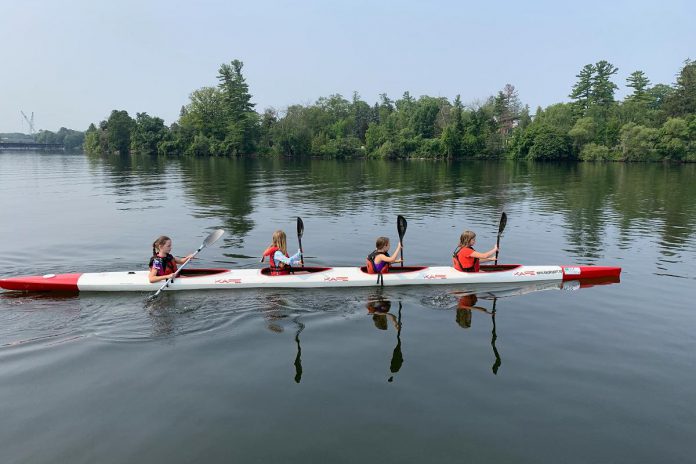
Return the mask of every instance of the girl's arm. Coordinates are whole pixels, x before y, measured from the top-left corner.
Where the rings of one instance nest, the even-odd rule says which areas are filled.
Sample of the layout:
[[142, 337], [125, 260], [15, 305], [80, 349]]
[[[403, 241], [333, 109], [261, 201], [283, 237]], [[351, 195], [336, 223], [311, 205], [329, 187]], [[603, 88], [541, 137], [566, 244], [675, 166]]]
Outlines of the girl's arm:
[[154, 266], [149, 269], [151, 270], [150, 271], [148, 277], [150, 283], [154, 283], [166, 280], [172, 276], [173, 274], [171, 273], [166, 275], [160, 276], [156, 276], [157, 270]]
[[495, 245], [492, 249], [487, 252], [483, 253], [479, 252], [476, 251], [472, 252], [470, 256], [474, 258], [478, 258], [481, 260], [490, 260], [489, 257], [493, 256], [498, 249], [499, 248]]
[[186, 262], [188, 260], [193, 258], [193, 254], [191, 254], [181, 258], [177, 257], [174, 257], [174, 261], [178, 264], [182, 264]]
[[299, 249], [297, 253], [290, 257], [286, 257], [280, 250], [277, 250], [274, 255], [274, 262], [281, 262], [287, 265], [291, 265], [296, 264], [300, 262], [301, 255]]
[[402, 247], [401, 243], [399, 243], [393, 255], [394, 256], [389, 256], [389, 257], [384, 254], [378, 254], [375, 258], [375, 263], [377, 264], [381, 262], [393, 263], [396, 262], [401, 262], [401, 260], [398, 260], [398, 256], [400, 251], [401, 251]]

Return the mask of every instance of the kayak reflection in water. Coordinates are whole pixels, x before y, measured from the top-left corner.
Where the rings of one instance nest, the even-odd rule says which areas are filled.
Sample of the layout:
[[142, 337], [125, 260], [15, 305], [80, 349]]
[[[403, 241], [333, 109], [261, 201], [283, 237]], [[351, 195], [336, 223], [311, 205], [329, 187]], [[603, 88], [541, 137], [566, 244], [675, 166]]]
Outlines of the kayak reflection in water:
[[393, 374], [397, 373], [401, 368], [403, 364], [403, 356], [401, 346], [401, 339], [400, 337], [402, 325], [401, 320], [402, 304], [399, 300], [398, 318], [390, 313], [391, 305], [391, 301], [380, 295], [375, 295], [368, 300], [367, 306], [368, 314], [372, 314], [374, 325], [381, 330], [388, 330], [388, 325], [387, 318], [391, 319], [393, 324], [397, 331], [397, 343], [393, 351], [390, 363], [390, 371], [392, 375], [388, 378], [388, 382], [392, 382], [394, 378]]
[[470, 328], [472, 319], [472, 310], [480, 311], [491, 315], [492, 325], [491, 340], [491, 344], [495, 358], [492, 368], [493, 373], [497, 375], [498, 370], [502, 363], [502, 361], [496, 346], [497, 335], [496, 332], [496, 323], [495, 319], [497, 298], [493, 297], [493, 309], [490, 311], [480, 306], [476, 306], [478, 299], [477, 294], [471, 294], [460, 297], [457, 308], [456, 315], [456, 321], [459, 326], [463, 328]]

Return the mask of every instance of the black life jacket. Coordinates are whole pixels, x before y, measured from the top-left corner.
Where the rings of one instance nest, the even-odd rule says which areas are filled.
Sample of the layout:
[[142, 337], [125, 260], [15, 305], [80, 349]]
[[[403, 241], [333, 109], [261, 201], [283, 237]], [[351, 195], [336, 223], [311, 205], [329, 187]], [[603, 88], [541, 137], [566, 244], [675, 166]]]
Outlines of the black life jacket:
[[149, 267], [152, 268], [155, 262], [155, 260], [159, 260], [162, 264], [162, 271], [158, 270], [157, 276], [165, 275], [176, 272], [177, 266], [175, 259], [171, 254], [167, 254], [167, 256], [163, 258], [156, 255], [151, 257], [149, 264]]
[[381, 274], [389, 272], [390, 263], [383, 262], [382, 268], [377, 272], [377, 265], [374, 260], [378, 254], [383, 254], [388, 257], [390, 256], [388, 252], [379, 252], [377, 249], [367, 256], [366, 264], [367, 272], [370, 274]]

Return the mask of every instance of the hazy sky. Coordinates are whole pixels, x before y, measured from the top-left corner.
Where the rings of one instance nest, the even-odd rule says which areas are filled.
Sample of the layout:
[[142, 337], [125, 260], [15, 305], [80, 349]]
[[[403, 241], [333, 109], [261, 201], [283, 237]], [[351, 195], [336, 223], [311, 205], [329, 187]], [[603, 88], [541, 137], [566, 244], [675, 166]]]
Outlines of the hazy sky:
[[672, 84], [686, 57], [696, 59], [696, 2], [689, 0], [642, 1], [520, 1], [508, 2], [411, 0], [391, 1], [267, 1], [53, 0], [0, 0], [0, 132], [29, 131], [19, 112], [35, 113], [36, 129], [56, 130], [63, 126], [84, 131], [90, 123], [105, 119], [113, 109], [125, 109], [133, 116], [139, 111], [163, 118], [168, 125], [176, 120], [191, 91], [215, 84], [219, 64], [240, 58], [257, 109], [312, 103], [319, 97], [339, 93], [350, 99], [354, 90], [371, 105], [385, 92], [394, 100], [408, 90], [414, 96], [427, 95], [453, 98], [460, 93], [465, 104], [485, 99], [510, 82], [517, 88], [521, 100], [533, 109], [566, 100], [577, 74], [584, 65], [606, 59], [620, 69], [615, 81], [620, 87], [619, 98], [625, 93], [625, 78], [635, 70], [643, 70], [653, 83]]

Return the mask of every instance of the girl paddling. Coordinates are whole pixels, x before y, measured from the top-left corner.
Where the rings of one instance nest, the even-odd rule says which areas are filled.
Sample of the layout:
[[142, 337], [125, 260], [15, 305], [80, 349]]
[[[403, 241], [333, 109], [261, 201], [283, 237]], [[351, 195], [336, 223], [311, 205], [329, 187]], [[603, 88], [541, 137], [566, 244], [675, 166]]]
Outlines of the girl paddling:
[[389, 267], [392, 263], [401, 262], [401, 260], [397, 260], [397, 257], [402, 248], [401, 242], [399, 242], [393, 256], [389, 255], [390, 242], [388, 237], [378, 237], [376, 241], [376, 249], [367, 256], [367, 272], [370, 274], [380, 274], [388, 272]]
[[177, 264], [182, 264], [193, 257], [192, 253], [183, 258], [174, 257], [171, 253], [172, 246], [172, 242], [170, 238], [166, 236], [161, 236], [154, 241], [152, 250], [153, 254], [149, 263], [150, 270], [149, 275], [149, 281], [153, 283], [169, 279], [177, 271]]
[[270, 266], [270, 275], [285, 275], [290, 273], [293, 264], [301, 262], [302, 258], [302, 254], [299, 249], [293, 256], [289, 256], [287, 250], [287, 241], [285, 232], [281, 230], [277, 230], [272, 237], [272, 243], [264, 252], [261, 261], [263, 262], [266, 256], [269, 256]]
[[461, 235], [459, 244], [452, 255], [453, 266], [456, 270], [464, 272], [479, 272], [479, 265], [481, 261], [495, 261], [493, 257], [498, 249], [497, 245], [486, 253], [481, 253], [474, 250], [473, 246], [475, 243], [476, 235], [473, 231], [466, 230]]

